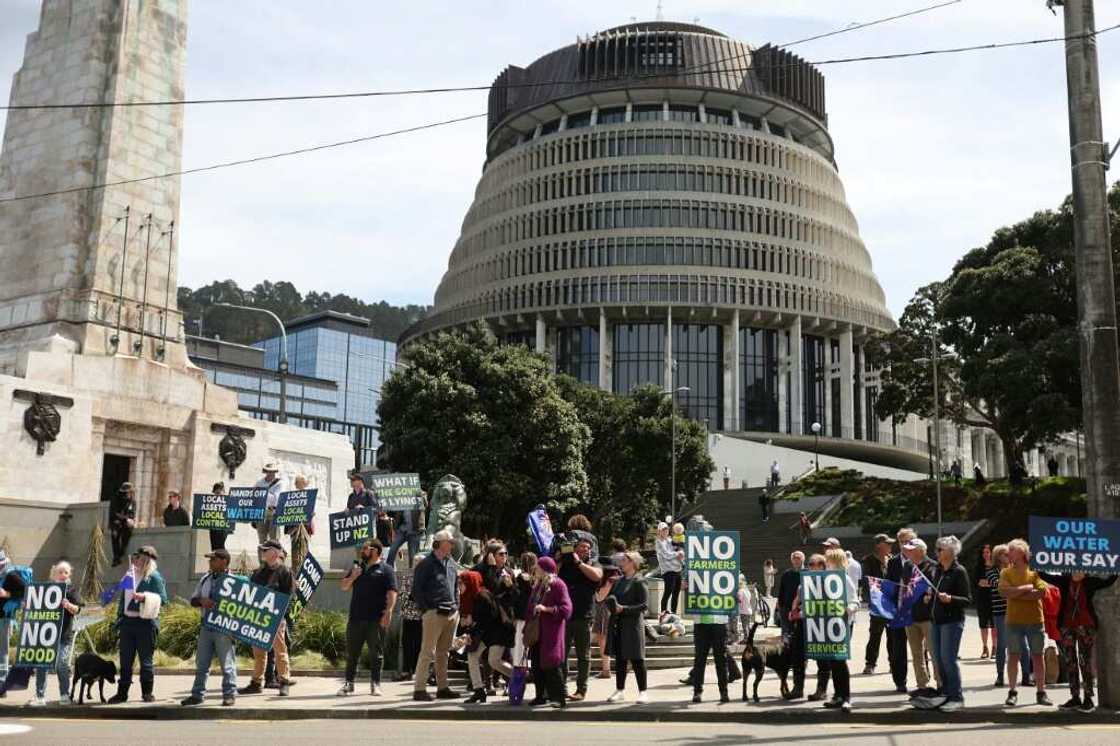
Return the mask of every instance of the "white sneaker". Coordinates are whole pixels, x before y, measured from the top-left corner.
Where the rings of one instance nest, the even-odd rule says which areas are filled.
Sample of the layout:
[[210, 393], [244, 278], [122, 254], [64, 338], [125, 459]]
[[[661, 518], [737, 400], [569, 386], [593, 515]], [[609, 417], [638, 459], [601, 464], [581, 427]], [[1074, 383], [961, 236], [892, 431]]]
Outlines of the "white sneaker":
[[47, 703], [44, 697], [40, 697], [36, 696], [31, 699], [29, 703], [30, 706], [37, 707], [45, 706]]
[[840, 706], [840, 710], [845, 713], [850, 713], [852, 708], [851, 703], [845, 699]]
[[617, 690], [607, 698], [607, 703], [612, 703], [625, 701], [625, 692], [622, 690]]
[[63, 705], [63, 706], [72, 704], [72, 701], [69, 695], [61, 695], [59, 701], [59, 705]]
[[337, 696], [348, 696], [354, 692], [354, 684], [351, 682], [345, 682], [341, 688], [337, 691]]
[[382, 696], [382, 691], [380, 685], [376, 684], [371, 684], [371, 688], [370, 692], [371, 696], [378, 696], [376, 697]]
[[648, 693], [645, 691], [640, 691], [635, 703], [640, 704], [646, 704], [649, 702]]
[[943, 712], [956, 712], [964, 709], [964, 702], [959, 700], [948, 700], [938, 709]]

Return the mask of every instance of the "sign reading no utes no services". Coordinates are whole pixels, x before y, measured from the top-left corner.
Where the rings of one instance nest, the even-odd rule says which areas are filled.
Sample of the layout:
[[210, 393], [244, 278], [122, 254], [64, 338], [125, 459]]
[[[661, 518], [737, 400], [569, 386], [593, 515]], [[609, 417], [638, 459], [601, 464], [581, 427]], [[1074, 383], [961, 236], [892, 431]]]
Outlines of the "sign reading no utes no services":
[[709, 614], [729, 616], [737, 613], [740, 553], [740, 535], [738, 531], [686, 532], [685, 541], [687, 582], [684, 614], [691, 617]]

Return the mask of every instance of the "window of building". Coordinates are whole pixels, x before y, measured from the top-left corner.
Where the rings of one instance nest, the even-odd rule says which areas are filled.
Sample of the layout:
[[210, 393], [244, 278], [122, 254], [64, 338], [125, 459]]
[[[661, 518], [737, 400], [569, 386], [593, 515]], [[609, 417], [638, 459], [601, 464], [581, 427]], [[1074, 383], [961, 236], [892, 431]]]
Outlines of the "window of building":
[[732, 126], [733, 122], [732, 112], [725, 110], [706, 108], [707, 120], [709, 124]]
[[663, 106], [660, 104], [652, 105], [636, 105], [632, 107], [632, 121], [636, 122], [643, 121], [661, 121], [663, 118]]
[[679, 324], [673, 326], [673, 340], [672, 351], [676, 366], [674, 388], [685, 386], [691, 390], [677, 395], [677, 403], [689, 418], [705, 423], [708, 430], [723, 430], [722, 326], [718, 325]]
[[535, 350], [536, 340], [535, 330], [521, 330], [508, 333], [501, 338], [501, 343], [509, 345], [520, 345]]
[[669, 117], [670, 121], [683, 122], [699, 122], [699, 111], [697, 106], [670, 105], [669, 110]]
[[805, 334], [802, 338], [802, 397], [803, 409], [802, 416], [804, 434], [812, 434], [811, 425], [815, 422], [821, 424], [821, 434], [828, 434], [825, 404], [825, 378], [827, 370], [825, 358], [825, 342], [823, 338]]
[[[618, 324], [614, 328], [613, 355], [613, 389], [615, 393], [628, 394], [636, 387], [646, 384], [663, 385], [665, 360], [665, 325], [661, 323]], [[618, 285], [611, 285], [613, 291]]]
[[612, 108], [605, 108], [599, 109], [597, 119], [597, 124], [615, 124], [625, 122], [626, 111], [626, 107], [614, 107]]
[[778, 432], [779, 426], [777, 331], [773, 330], [742, 327], [739, 332], [740, 402], [740, 429], [748, 431]]
[[863, 394], [862, 390], [863, 352], [860, 346], [853, 344], [853, 411], [853, 437], [858, 440], [863, 438], [863, 404], [862, 400]]
[[591, 111], [568, 115], [566, 126], [567, 129], [576, 129], [590, 126], [591, 118]]
[[595, 326], [578, 326], [557, 329], [557, 372], [568, 374], [586, 384], [599, 385], [599, 329]]
[[541, 125], [540, 135], [543, 136], [557, 132], [559, 129], [560, 120], [556, 119]]

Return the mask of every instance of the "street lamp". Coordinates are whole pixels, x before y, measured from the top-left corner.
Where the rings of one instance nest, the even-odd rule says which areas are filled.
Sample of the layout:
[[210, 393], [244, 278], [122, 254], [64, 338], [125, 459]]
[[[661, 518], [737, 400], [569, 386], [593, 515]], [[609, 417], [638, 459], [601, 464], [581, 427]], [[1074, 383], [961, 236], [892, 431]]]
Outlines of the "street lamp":
[[286, 330], [283, 323], [275, 313], [263, 308], [220, 302], [213, 305], [224, 307], [266, 314], [275, 321], [280, 331], [281, 339], [280, 357], [278, 366], [280, 391], [279, 423], [287, 424], [286, 403], [286, 379], [288, 371], [288, 352]]
[[676, 394], [680, 392], [690, 392], [690, 388], [686, 386], [682, 386], [673, 390], [661, 392], [664, 397], [666, 395], [672, 397], [671, 425], [672, 429], [671, 456], [671, 514], [675, 519], [676, 515], [675, 505], [676, 503]]
[[[940, 435], [940, 404], [938, 370], [939, 350], [936, 329], [932, 334], [932, 358], [918, 358], [914, 362], [922, 365], [932, 363], [933, 404], [934, 456], [935, 485], [937, 506], [938, 539], [943, 536], [943, 524], [941, 478], [942, 477]], [[954, 358], [958, 356], [954, 353], [948, 353], [946, 357]]]
[[811, 425], [811, 429], [814, 435], [814, 455], [815, 471], [819, 471], [819, 435], [822, 428], [821, 424], [818, 422], [813, 422]]

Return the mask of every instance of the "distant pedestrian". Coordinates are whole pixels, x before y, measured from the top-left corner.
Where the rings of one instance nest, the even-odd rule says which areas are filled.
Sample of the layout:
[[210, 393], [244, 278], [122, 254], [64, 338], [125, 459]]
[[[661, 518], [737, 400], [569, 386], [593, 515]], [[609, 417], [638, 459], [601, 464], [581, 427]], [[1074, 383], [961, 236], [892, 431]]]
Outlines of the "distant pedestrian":
[[986, 485], [986, 480], [978, 462], [974, 466], [974, 485], [977, 487], [982, 487]]
[[125, 481], [119, 488], [115, 497], [111, 500], [109, 512], [109, 520], [113, 557], [112, 566], [119, 566], [127, 553], [127, 549], [135, 525], [136, 505], [132, 483]]
[[763, 570], [763, 575], [765, 594], [766, 597], [771, 598], [777, 574], [776, 566], [773, 559], [768, 558], [764, 561]]
[[770, 482], [771, 486], [778, 486], [780, 483], [780, 469], [778, 460], [774, 460], [771, 465], [770, 470]]
[[730, 466], [725, 466], [723, 472], [723, 476], [724, 490], [730, 490], [731, 470]]
[[951, 469], [951, 475], [956, 486], [960, 486], [962, 478], [962, 466], [959, 459], [955, 459], [952, 464]]
[[763, 489], [760, 494], [758, 499], [761, 515], [762, 522], [768, 522], [770, 515], [770, 499], [766, 489]]
[[798, 528], [800, 537], [800, 543], [803, 545], [807, 544], [812, 534], [812, 525], [809, 518], [805, 512], [801, 512], [799, 516]]
[[163, 514], [163, 522], [166, 527], [190, 527], [190, 516], [186, 510], [182, 506], [180, 493], [176, 491], [171, 491], [168, 495], [168, 504]]
[[1059, 476], [1060, 466], [1059, 468], [1059, 463], [1054, 454], [1049, 454], [1049, 457], [1047, 461], [1047, 467], [1050, 478]]

